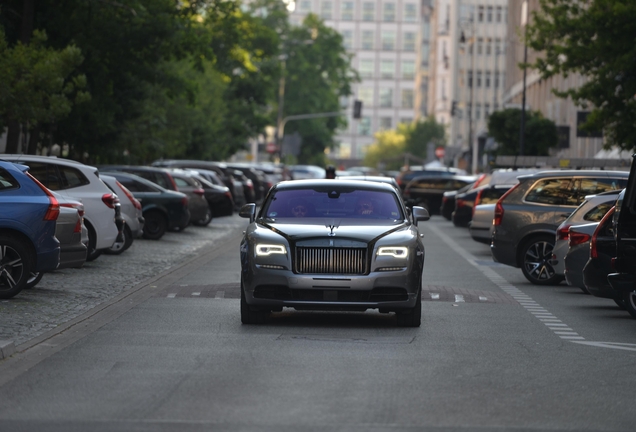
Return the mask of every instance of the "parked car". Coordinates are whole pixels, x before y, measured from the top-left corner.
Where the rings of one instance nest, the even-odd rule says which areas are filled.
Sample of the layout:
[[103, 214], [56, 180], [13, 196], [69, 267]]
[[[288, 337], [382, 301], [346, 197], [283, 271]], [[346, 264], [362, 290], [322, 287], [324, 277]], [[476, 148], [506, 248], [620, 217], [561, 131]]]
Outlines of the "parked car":
[[473, 188], [465, 192], [459, 193], [455, 197], [456, 204], [451, 219], [454, 225], [458, 227], [468, 227], [471, 223], [474, 212], [475, 206], [484, 203], [496, 203], [499, 198], [513, 186], [510, 184], [506, 185], [496, 184], [487, 184], [477, 188]]
[[193, 174], [182, 171], [170, 171], [179, 191], [188, 195], [188, 206], [190, 213], [190, 222], [196, 226], [206, 226], [211, 222], [213, 217], [211, 209], [208, 202], [205, 197], [205, 191], [201, 183], [195, 178]]
[[234, 214], [234, 202], [231, 194], [229, 190], [226, 186], [222, 186], [209, 182], [206, 178], [202, 177], [194, 171], [192, 176], [200, 182], [204, 191], [204, 195], [212, 212], [213, 217], [219, 217], [230, 216]]
[[466, 192], [474, 187], [475, 183], [474, 182], [468, 184], [457, 190], [445, 191], [442, 196], [442, 202], [440, 208], [440, 213], [444, 218], [448, 220], [452, 220], [452, 214], [455, 208], [457, 194]]
[[188, 225], [190, 218], [188, 207], [188, 197], [183, 193], [165, 189], [155, 183], [130, 173], [120, 172], [104, 172], [104, 174], [114, 177], [131, 192], [141, 202], [144, 220], [143, 233], [143, 238], [154, 240], [160, 239], [168, 229], [178, 229]]
[[2, 209], [0, 216], [0, 298], [5, 299], [12, 298], [25, 288], [32, 272], [42, 272], [54, 270], [59, 265], [60, 255], [60, 244], [55, 235], [56, 223], [60, 213], [59, 203], [51, 192], [27, 172], [28, 168], [23, 165], [17, 165], [10, 162], [0, 161], [0, 205]]
[[247, 201], [252, 202], [261, 203], [265, 195], [269, 189], [267, 179], [263, 173], [251, 165], [250, 164], [232, 163], [226, 163], [227, 167], [230, 169], [234, 169], [240, 171], [251, 181], [254, 194], [253, 201]]
[[305, 179], [321, 179], [325, 178], [326, 172], [324, 168], [318, 166], [312, 165], [289, 165], [288, 168], [294, 180]]
[[300, 309], [328, 309], [364, 311], [369, 308], [396, 313], [398, 326], [420, 327], [421, 317], [421, 289], [424, 260], [424, 246], [416, 225], [420, 221], [428, 220], [429, 216], [425, 209], [416, 206], [412, 210], [412, 223], [398, 191], [393, 186], [378, 182], [322, 179], [280, 182], [271, 190], [257, 215], [255, 204], [246, 204], [239, 214], [250, 221], [240, 246], [241, 272], [241, 319], [244, 324], [258, 324], [263, 322], [272, 311], [280, 311], [285, 307]]
[[422, 166], [413, 166], [408, 169], [401, 171], [396, 180], [401, 190], [404, 190], [409, 183], [416, 178], [421, 177], [431, 177], [438, 178], [443, 177], [466, 176], [466, 170], [450, 167], [436, 167], [426, 168]]
[[524, 275], [531, 283], [541, 285], [559, 284], [565, 277], [555, 271], [552, 257], [557, 227], [579, 206], [586, 196], [623, 188], [627, 181], [628, 173], [617, 171], [585, 170], [564, 170], [562, 171], [546, 171], [518, 177], [519, 182], [498, 200], [495, 209], [491, 247], [492, 256], [495, 261], [515, 267], [520, 267]]
[[125, 172], [135, 174], [152, 182], [157, 184], [163, 188], [169, 190], [178, 191], [177, 185], [169, 170], [158, 167], [154, 167], [134, 165], [101, 165], [98, 167], [100, 171], [117, 172]]
[[598, 226], [598, 222], [593, 222], [570, 226], [568, 229], [568, 249], [565, 255], [562, 259], [564, 266], [564, 273], [565, 279], [568, 285], [579, 288], [586, 294], [590, 293], [584, 281], [583, 274], [583, 270], [587, 263], [590, 257], [590, 241], [594, 232]]
[[608, 275], [608, 281], [612, 287], [624, 301], [626, 309], [632, 317], [636, 319], [636, 268], [634, 264], [636, 260], [636, 218], [636, 159], [633, 155], [627, 188], [618, 195], [612, 222], [614, 237], [616, 244], [616, 253], [614, 259], [615, 272]]
[[604, 217], [608, 210], [614, 206], [617, 197], [620, 191], [616, 190], [602, 193], [595, 195], [586, 196], [584, 201], [558, 226], [553, 251], [552, 264], [556, 273], [563, 275], [565, 270], [564, 258], [570, 248], [569, 237], [570, 226], [580, 225], [593, 222], [598, 223]]
[[416, 177], [407, 184], [403, 191], [403, 197], [405, 202], [410, 206], [414, 205], [424, 207], [431, 214], [440, 214], [442, 199], [444, 192], [453, 190], [457, 190], [475, 181], [475, 178], [471, 176], [457, 176], [444, 174], [440, 176], [433, 176], [429, 175], [421, 177]]
[[101, 181], [97, 168], [67, 159], [47, 156], [4, 154], [3, 159], [29, 166], [29, 173], [41, 182], [45, 187], [71, 199], [77, 199], [83, 203], [85, 212], [84, 217], [84, 222], [88, 230], [89, 240], [87, 262], [95, 259], [106, 249], [111, 248], [120, 233], [115, 220], [116, 214], [115, 207], [117, 198], [107, 186]]
[[120, 197], [121, 211], [122, 216], [125, 221], [122, 238], [120, 241], [116, 241], [112, 247], [104, 253], [117, 255], [124, 252], [131, 247], [135, 239], [141, 237], [143, 233], [144, 220], [142, 206], [139, 200], [134, 197], [131, 191], [130, 191], [114, 177], [102, 173], [100, 177], [112, 191]]

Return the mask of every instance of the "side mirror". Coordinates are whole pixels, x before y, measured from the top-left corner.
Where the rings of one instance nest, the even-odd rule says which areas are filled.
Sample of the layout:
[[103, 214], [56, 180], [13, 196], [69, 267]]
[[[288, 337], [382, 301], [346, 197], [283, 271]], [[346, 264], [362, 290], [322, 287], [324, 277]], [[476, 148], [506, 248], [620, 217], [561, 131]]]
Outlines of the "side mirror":
[[250, 219], [250, 223], [255, 221], [255, 211], [256, 207], [255, 203], [249, 203], [247, 204], [246, 204], [241, 208], [239, 212], [239, 216], [244, 218], [248, 218]]
[[419, 221], [427, 221], [431, 218], [428, 212], [425, 208], [418, 206], [413, 206], [412, 209], [413, 219], [416, 226]]

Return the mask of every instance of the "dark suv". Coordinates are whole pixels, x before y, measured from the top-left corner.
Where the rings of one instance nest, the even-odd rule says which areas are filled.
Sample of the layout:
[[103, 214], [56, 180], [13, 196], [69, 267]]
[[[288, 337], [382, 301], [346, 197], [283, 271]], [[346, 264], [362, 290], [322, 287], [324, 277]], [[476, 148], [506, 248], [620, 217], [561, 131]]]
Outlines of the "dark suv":
[[616, 241], [616, 256], [614, 260], [615, 273], [608, 275], [608, 280], [611, 285], [625, 301], [625, 307], [632, 317], [636, 319], [636, 267], [633, 263], [636, 263], [636, 156], [634, 154], [627, 187], [618, 197], [613, 217], [614, 233]]
[[492, 256], [495, 261], [508, 265], [521, 268], [524, 275], [531, 283], [541, 285], [559, 284], [564, 277], [554, 271], [555, 264], [552, 250], [555, 243], [556, 229], [578, 206], [586, 196], [624, 188], [627, 183], [628, 173], [616, 171], [586, 170], [564, 170], [562, 171], [545, 171], [534, 174], [518, 177], [519, 182], [498, 200], [495, 209], [491, 247]]

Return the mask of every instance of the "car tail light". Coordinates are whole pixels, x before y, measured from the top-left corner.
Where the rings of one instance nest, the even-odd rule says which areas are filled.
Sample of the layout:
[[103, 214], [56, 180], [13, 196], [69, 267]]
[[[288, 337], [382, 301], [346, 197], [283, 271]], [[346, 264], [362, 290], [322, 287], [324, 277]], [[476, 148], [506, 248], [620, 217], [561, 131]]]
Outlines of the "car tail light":
[[205, 192], [205, 190], [201, 188], [193, 190], [193, 193], [199, 195], [204, 196]]
[[231, 193], [229, 191], [225, 191], [227, 192], [224, 192], [224, 195], [231, 200], [233, 199]]
[[26, 175], [32, 179], [43, 191], [47, 196], [49, 200], [49, 205], [45, 214], [43, 220], [50, 221], [56, 221], [59, 215], [60, 211], [60, 206], [58, 201], [52, 193], [45, 186], [29, 173], [27, 171]]
[[410, 198], [410, 191], [409, 189], [405, 189], [403, 192], [403, 198], [406, 199]]
[[573, 232], [569, 232], [569, 247], [570, 247], [584, 243], [589, 241], [591, 236], [590, 235], [585, 233], [580, 233], [575, 231]]
[[253, 189], [254, 187], [253, 183], [252, 181], [248, 179], [246, 183], [245, 182], [246, 186], [250, 189]]
[[456, 199], [456, 208], [464, 207], [466, 204], [466, 202], [462, 199]]
[[77, 209], [79, 216], [83, 218], [85, 213], [83, 204], [79, 202], [74, 203], [70, 202], [66, 203], [61, 203], [60, 206], [65, 207]]
[[113, 209], [115, 208], [115, 204], [118, 202], [118, 198], [115, 194], [111, 193], [107, 193], [102, 196], [102, 200], [106, 206]]
[[472, 189], [477, 188], [484, 180], [487, 176], [486, 174], [481, 174], [475, 182], [473, 186], [472, 185]]
[[[612, 207], [605, 215], [601, 220], [595, 230], [592, 236], [590, 243], [590, 258], [598, 258], [597, 243], [598, 234], [605, 225], [607, 221], [611, 219], [615, 211], [615, 207]], [[614, 264], [614, 261], [611, 263]]]
[[481, 189], [477, 194], [472, 209], [472, 216], [474, 217], [475, 208], [479, 203], [481, 199], [484, 189]]
[[569, 239], [570, 231], [570, 226], [572, 225], [566, 225], [559, 228], [558, 229], [556, 233], [556, 240], [567, 240]]
[[519, 187], [521, 183], [517, 183], [516, 185], [511, 188], [505, 193], [500, 197], [495, 206], [494, 216], [493, 221], [493, 225], [496, 226], [502, 225], [501, 224], [504, 214], [503, 204], [503, 200], [510, 194], [518, 187]]
[[120, 182], [116, 181], [117, 186], [121, 189], [137, 210], [141, 210], [142, 208], [141, 204], [132, 194], [127, 188], [120, 183]]

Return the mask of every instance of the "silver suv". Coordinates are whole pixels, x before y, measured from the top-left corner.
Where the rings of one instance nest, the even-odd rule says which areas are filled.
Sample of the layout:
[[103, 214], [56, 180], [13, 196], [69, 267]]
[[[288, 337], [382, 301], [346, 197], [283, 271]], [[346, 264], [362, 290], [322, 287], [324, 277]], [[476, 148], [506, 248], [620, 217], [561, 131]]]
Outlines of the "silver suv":
[[557, 227], [579, 206], [586, 196], [624, 188], [627, 182], [628, 172], [592, 170], [564, 170], [562, 171], [546, 171], [519, 177], [519, 183], [500, 198], [495, 207], [491, 245], [492, 256], [495, 261], [508, 265], [521, 268], [524, 275], [531, 283], [541, 285], [559, 284], [563, 279], [563, 275], [554, 270], [553, 251]]

